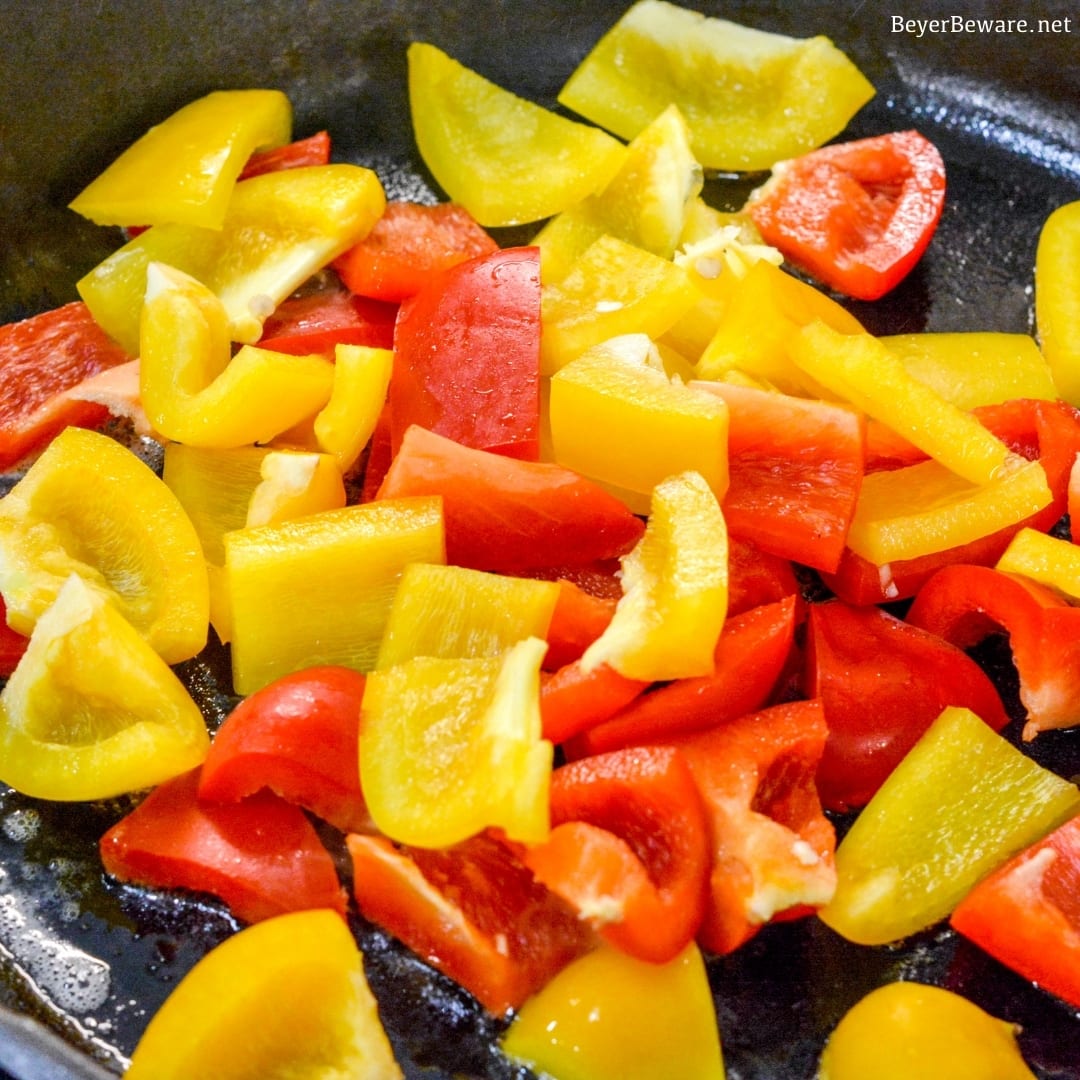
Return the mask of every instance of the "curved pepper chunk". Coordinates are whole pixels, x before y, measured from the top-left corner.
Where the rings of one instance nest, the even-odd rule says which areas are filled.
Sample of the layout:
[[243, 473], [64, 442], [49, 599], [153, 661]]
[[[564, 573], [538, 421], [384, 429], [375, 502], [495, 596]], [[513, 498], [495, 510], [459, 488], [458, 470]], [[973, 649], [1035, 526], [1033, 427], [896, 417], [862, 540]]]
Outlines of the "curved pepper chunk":
[[223, 226], [218, 231], [181, 224], [157, 225], [138, 235], [81, 278], [76, 287], [100, 326], [132, 355], [138, 354], [140, 313], [146, 290], [146, 270], [151, 261], [166, 264], [197, 278], [219, 297], [227, 310], [230, 340], [248, 344], [260, 340], [265, 319], [305, 281], [366, 234], [384, 210], [385, 195], [378, 177], [370, 170], [344, 163], [284, 170], [261, 175], [235, 185]]
[[324, 287], [294, 295], [283, 301], [263, 323], [262, 335], [257, 344], [271, 351], [305, 355], [320, 353], [332, 359], [337, 345], [366, 346], [376, 349], [392, 349], [394, 324], [399, 305], [353, 296], [345, 289], [331, 282]]
[[1080, 547], [1075, 540], [1066, 540], [1026, 526], [1016, 533], [995, 565], [995, 569], [1002, 572], [1021, 575], [1053, 590], [1073, 602], [1080, 602]]
[[141, 803], [102, 836], [99, 847], [105, 871], [120, 880], [157, 888], [179, 888], [218, 896], [241, 922], [255, 922], [289, 912], [314, 908], [328, 908], [345, 918], [345, 899], [332, 858], [302, 810], [266, 790], [234, 803], [201, 803], [198, 799], [199, 769], [179, 775], [155, 788]]
[[1080, 608], [1071, 605], [1056, 592], [1033, 581], [987, 567], [957, 565], [939, 570], [920, 590], [907, 614], [908, 621], [943, 637], [962, 649], [971, 647], [992, 633], [1006, 630], [1020, 681], [1020, 699], [1028, 713], [1022, 737], [1031, 741], [1039, 732], [1080, 724]]
[[840, 132], [859, 108], [871, 98], [875, 90], [854, 64], [825, 37], [798, 39], [756, 30], [657, 0], [642, 0], [631, 7], [585, 58], [558, 95], [560, 103], [629, 140], [671, 102], [676, 103], [689, 122], [695, 156], [708, 169], [747, 171], [769, 168], [774, 162], [815, 148]]
[[244, 180], [269, 172], [316, 165], [324, 165], [329, 163], [331, 151], [331, 140], [328, 132], [324, 130], [304, 138], [298, 139], [281, 146], [256, 151], [249, 156], [237, 180]]
[[646, 963], [604, 945], [566, 966], [519, 1009], [501, 1044], [506, 1056], [536, 1072], [566, 1080], [657, 1080], [661, 1078], [724, 1080], [725, 1073], [717, 1023], [705, 965], [699, 950], [692, 944], [666, 964]]
[[836, 852], [837, 886], [834, 898], [818, 914], [825, 923], [848, 940], [868, 945], [893, 943], [944, 920], [977, 882], [1017, 853], [1080, 811], [1080, 790], [1043, 768], [1019, 751], [966, 708], [946, 708], [879, 789], [842, 840]]
[[1036, 254], [1035, 275], [1035, 310], [1038, 335], [1042, 351], [1050, 367], [1059, 395], [1072, 404], [1080, 407], [1080, 308], [1077, 265], [1080, 248], [1080, 201], [1074, 201], [1057, 208], [1047, 219], [1040, 233]]
[[361, 784], [375, 825], [391, 839], [416, 846], [438, 847], [464, 840], [489, 827], [500, 827], [510, 839], [535, 842], [548, 834], [548, 805], [553, 746], [542, 738], [539, 708], [539, 669], [546, 643], [529, 637], [495, 657], [443, 659], [422, 656], [369, 675], [364, 699], [360, 749]]
[[539, 253], [533, 246], [504, 249], [460, 263], [439, 274], [401, 308], [395, 329], [394, 368], [389, 390], [392, 445], [396, 453], [408, 428], [414, 423], [468, 446], [533, 461], [538, 457], [540, 390], [539, 384], [541, 299]]
[[282, 677], [241, 701], [216, 732], [200, 774], [197, 797], [204, 802], [236, 802], [266, 787], [287, 801], [304, 807], [342, 831], [370, 832], [372, 826], [361, 791], [357, 764], [360, 713], [365, 683], [364, 676], [348, 668], [331, 666], [310, 668]]
[[246, 1080], [277, 1075], [369, 1077], [373, 1080], [398, 1080], [402, 1077], [365, 976], [363, 958], [348, 927], [333, 911], [313, 910], [283, 915], [246, 928], [213, 949], [186, 974], [148, 1024], [135, 1049], [126, 1075], [133, 1080], [179, 1080], [212, 1075], [221, 1080]]
[[540, 885], [507, 845], [485, 832], [444, 849], [397, 848], [384, 837], [349, 834], [345, 841], [353, 864], [354, 893], [362, 915], [394, 936], [425, 961], [464, 987], [495, 1017], [519, 1007], [570, 962], [596, 946], [595, 935], [566, 903]]
[[166, 438], [195, 446], [223, 449], [268, 441], [322, 408], [330, 398], [335, 369], [320, 356], [292, 356], [245, 345], [235, 356], [231, 354], [227, 313], [217, 296], [193, 277], [174, 268], [154, 262], [147, 267], [147, 288], [140, 329], [140, 389], [143, 406], [154, 429]]
[[650, 517], [641, 541], [622, 561], [623, 595], [606, 630], [584, 653], [581, 663], [586, 670], [604, 662], [626, 677], [651, 681], [706, 675], [714, 671], [714, 653], [726, 617], [728, 582], [726, 526], [717, 498], [699, 473], [687, 472], [669, 477], [654, 488]]
[[71, 202], [70, 208], [100, 225], [143, 226], [176, 223], [210, 229], [222, 228], [234, 184], [253, 151], [261, 148], [279, 146], [290, 141], [293, 113], [288, 99], [280, 90], [218, 90], [186, 105], [147, 131]]
[[1002, 963], [1075, 1007], [1080, 1007], [1080, 888], [1080, 816], [1073, 818], [1020, 853], [980, 883], [957, 905], [950, 920], [952, 927]]
[[1009, 720], [993, 682], [971, 658], [944, 638], [898, 618], [877, 607], [857, 607], [836, 601], [810, 605], [806, 651], [806, 694], [822, 699], [829, 732], [816, 780], [824, 805], [835, 811], [864, 805], [947, 705], [969, 708], [997, 732], [1006, 726]]
[[452, 201], [462, 204], [484, 228], [535, 222], [556, 213], [602, 189], [620, 167], [626, 151], [622, 144], [601, 130], [563, 117], [502, 89], [430, 44], [415, 42], [407, 48], [409, 96], [414, 135], [423, 160]]
[[335, 458], [328, 454], [309, 453], [304, 451], [271, 449], [262, 459], [260, 467], [260, 482], [252, 493], [245, 522], [246, 527], [273, 524], [325, 510], [342, 508], [346, 503], [346, 494], [340, 468]]
[[927, 1080], [949, 1080], [961, 1076], [968, 1080], [1036, 1080], [1017, 1047], [1017, 1025], [994, 1018], [965, 998], [943, 988], [905, 981], [886, 984], [870, 992], [848, 1010], [830, 1036], [820, 1062], [820, 1080], [860, 1080], [871, 1075], [880, 1080], [905, 1080], [916, 1075]]
[[551, 782], [551, 834], [545, 842], [527, 847], [521, 857], [540, 882], [565, 899], [610, 944], [639, 959], [661, 964], [673, 960], [695, 938], [705, 907], [707, 873], [709, 864], [708, 829], [705, 808], [689, 767], [679, 752], [669, 747], [641, 747], [585, 758], [556, 769]]
[[835, 832], [823, 814], [814, 779], [827, 734], [821, 702], [812, 700], [785, 703], [718, 724], [695, 734], [670, 740], [686, 758], [706, 804], [713, 847], [706, 910], [697, 941], [709, 951], [725, 956], [748, 940], [769, 920], [806, 914], [831, 900], [837, 882], [834, 862]]

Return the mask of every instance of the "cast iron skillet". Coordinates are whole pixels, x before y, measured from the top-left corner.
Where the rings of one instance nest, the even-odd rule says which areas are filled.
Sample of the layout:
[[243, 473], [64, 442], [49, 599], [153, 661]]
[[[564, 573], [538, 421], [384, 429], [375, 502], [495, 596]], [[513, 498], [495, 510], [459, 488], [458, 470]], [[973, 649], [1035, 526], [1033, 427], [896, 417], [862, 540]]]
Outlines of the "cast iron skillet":
[[[548, 106], [579, 59], [624, 10], [623, 0], [456, 0], [440, 4], [427, 0], [262, 0], [257, 4], [120, 0], [94, 5], [42, 0], [34, 5], [8, 5], [0, 48], [5, 87], [0, 95], [0, 320], [22, 317], [75, 298], [74, 281], [117, 245], [117, 233], [88, 225], [63, 208], [80, 188], [147, 127], [191, 99], [218, 87], [277, 86], [295, 103], [297, 136], [329, 128], [337, 158], [375, 167], [391, 196], [431, 200], [439, 194], [412, 148], [405, 87], [405, 47], [412, 40], [428, 40], [505, 87]], [[1044, 2], [1037, 16], [1072, 20], [1062, 33], [953, 33], [922, 36], [896, 28], [894, 18], [941, 18], [941, 6], [832, 0], [794, 5], [698, 2], [699, 10], [799, 36], [825, 32], [850, 54], [879, 89], [850, 127], [852, 137], [915, 126], [938, 143], [948, 163], [948, 200], [939, 232], [921, 266], [889, 298], [851, 308], [874, 332], [978, 329], [1032, 331], [1032, 269], [1038, 229], [1052, 208], [1080, 197], [1080, 93], [1075, 16], [1066, 3]], [[97, 838], [130, 804], [129, 799], [86, 806], [41, 804], [0, 788], [0, 1078], [65, 1080], [119, 1074], [149, 1016], [194, 962], [236, 926], [212, 899], [157, 894], [104, 881], [96, 855]], [[815, 920], [769, 927], [733, 957], [709, 963], [731, 1080], [810, 1080], [825, 1036], [847, 1008], [877, 984], [901, 978], [937, 982], [1022, 1025], [1021, 1048], [1040, 1078], [1080, 1078], [1080, 1016], [939, 927], [894, 950], [850, 947]], [[469, 998], [370, 927], [355, 923], [386, 1023], [410, 1078], [523, 1078], [493, 1047], [499, 1028]], [[214, 727], [231, 706], [224, 652], [212, 649], [181, 669]], [[1029, 752], [1065, 777], [1080, 774], [1080, 734], [1042, 734]], [[979, 652], [1016, 714], [1015, 679], [1006, 643], [999, 641]], [[707, 193], [719, 205], [736, 206], [757, 178], [712, 180]], [[964, 17], [994, 16], [993, 5], [970, 2], [950, 8]]]

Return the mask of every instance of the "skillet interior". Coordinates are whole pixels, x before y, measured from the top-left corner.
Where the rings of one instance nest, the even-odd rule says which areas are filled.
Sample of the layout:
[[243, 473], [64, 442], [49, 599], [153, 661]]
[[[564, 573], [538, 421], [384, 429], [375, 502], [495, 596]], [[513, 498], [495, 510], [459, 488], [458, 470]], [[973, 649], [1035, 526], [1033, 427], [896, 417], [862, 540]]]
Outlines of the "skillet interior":
[[[86, 224], [63, 208], [81, 187], [147, 126], [210, 89], [260, 85], [286, 89], [294, 103], [298, 136], [329, 128], [337, 158], [375, 167], [392, 196], [429, 199], [438, 192], [413, 150], [405, 93], [405, 47], [410, 40], [429, 40], [499, 83], [547, 106], [579, 59], [626, 7], [623, 2], [354, 2], [265, 0], [257, 5], [151, 0], [85, 6], [47, 0], [8, 12], [0, 59], [6, 82], [0, 105], [0, 198], [5, 234], [0, 255], [0, 320], [18, 318], [75, 298], [74, 281], [116, 245], [116, 233]], [[1073, 35], [943, 35], [921, 38], [892, 31], [893, 7], [858, 1], [846, 4], [697, 3], [700, 10], [800, 36], [826, 32], [857, 61], [879, 90], [849, 130], [856, 137], [914, 125], [939, 144], [949, 166], [949, 193], [941, 227], [923, 264], [894, 293], [877, 303], [850, 306], [874, 332], [932, 329], [1032, 330], [1031, 272], [1038, 229], [1053, 207], [1080, 196], [1080, 75]], [[155, 895], [102, 882], [96, 840], [129, 803], [59, 807], [0, 792], [0, 1003], [42, 1020], [83, 1056], [117, 1073], [151, 1013], [195, 960], [234, 928], [231, 919], [214, 902]], [[1022, 1048], [1038, 1077], [1080, 1078], [1080, 1018], [947, 932], [933, 931], [896, 950], [857, 950], [810, 920], [769, 928], [735, 956], [710, 964], [731, 1080], [810, 1080], [824, 1036], [847, 1007], [873, 986], [900, 976], [938, 982], [1023, 1025]], [[365, 926], [358, 926], [372, 981], [411, 1077], [519, 1077], [491, 1048], [496, 1029], [465, 996]], [[222, 652], [212, 650], [183, 669], [213, 724], [229, 709], [227, 666]], [[1080, 737], [1066, 732], [1041, 735], [1031, 752], [1064, 776], [1080, 774]], [[0, 1063], [14, 1076], [77, 1077], [69, 1062], [20, 1073], [13, 1037], [0, 1035]], [[1016, 707], [1008, 651], [999, 645], [984, 656]], [[751, 183], [713, 180], [708, 193], [719, 205], [739, 203]], [[1040, 18], [1067, 18], [1066, 4], [1043, 4]], [[911, 5], [904, 18], [941, 17], [942, 11]], [[958, 7], [966, 17], [997, 14], [971, 2]]]

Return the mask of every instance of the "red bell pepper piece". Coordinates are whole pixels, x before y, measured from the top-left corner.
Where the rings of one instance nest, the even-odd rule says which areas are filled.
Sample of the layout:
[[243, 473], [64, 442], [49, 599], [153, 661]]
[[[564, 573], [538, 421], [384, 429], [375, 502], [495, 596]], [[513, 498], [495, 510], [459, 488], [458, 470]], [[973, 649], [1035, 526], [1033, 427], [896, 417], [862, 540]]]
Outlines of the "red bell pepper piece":
[[858, 412], [839, 405], [728, 384], [717, 391], [730, 405], [728, 452], [730, 480], [722, 505], [730, 534], [754, 542], [761, 550], [822, 570], [835, 570], [841, 557], [863, 477], [865, 420]]
[[570, 579], [560, 577], [558, 595], [547, 632], [548, 649], [543, 662], [545, 670], [553, 671], [581, 657], [589, 645], [600, 636], [609, 623], [617, 605], [616, 597], [601, 597], [590, 593]]
[[722, 956], [732, 952], [772, 919], [802, 917], [828, 901], [835, 888], [835, 830], [822, 812], [814, 779], [828, 733], [821, 701], [806, 700], [781, 704], [720, 723], [706, 731], [673, 741], [688, 761], [709, 813], [712, 850], [709, 897], [697, 941], [706, 949]]
[[1075, 1007], [1080, 1009], [1080, 817], [1074, 817], [982, 880], [957, 906], [950, 919], [952, 927], [1006, 966]]
[[863, 806], [913, 745], [947, 705], [968, 707], [998, 732], [1009, 720], [993, 682], [965, 652], [934, 634], [903, 621], [877, 607], [855, 607], [838, 600], [810, 606], [807, 632], [805, 694], [822, 701], [829, 732], [816, 779], [823, 804], [834, 811]]
[[325, 288], [287, 299], [265, 321], [259, 347], [293, 355], [324, 354], [331, 358], [337, 344], [361, 345], [388, 349], [392, 347], [397, 306], [352, 295], [331, 282]]
[[305, 669], [278, 679], [240, 702], [217, 731], [202, 767], [198, 795], [203, 802], [236, 802], [266, 787], [288, 801], [304, 807], [342, 831], [370, 831], [372, 826], [360, 788], [358, 761], [360, 712], [365, 683], [364, 676], [348, 668], [328, 666]]
[[109, 411], [100, 404], [76, 400], [63, 393], [91, 376], [132, 359], [97, 326], [84, 303], [77, 301], [21, 321], [0, 326], [0, 469], [9, 469], [33, 450], [40, 448], [65, 426], [96, 427], [105, 422]]
[[353, 864], [355, 897], [363, 915], [405, 944], [413, 952], [473, 994], [488, 1011], [497, 1016], [518, 1006], [567, 964], [595, 946], [595, 935], [567, 904], [538, 883], [509, 847], [486, 833], [445, 849], [397, 848], [385, 838], [351, 834], [345, 839]]
[[363, 478], [360, 495], [360, 501], [366, 503], [376, 498], [393, 458], [391, 442], [391, 425], [388, 404], [383, 406], [367, 449], [367, 455], [363, 465]]
[[540, 266], [538, 247], [517, 247], [470, 259], [437, 274], [413, 297], [402, 304], [395, 331], [395, 364], [390, 386], [393, 449], [397, 451], [409, 426], [415, 423], [465, 445], [536, 461], [539, 445]]
[[618, 751], [568, 764], [553, 772], [551, 790], [552, 833], [545, 842], [527, 847], [521, 858], [542, 883], [569, 902], [609, 943], [640, 959], [661, 964], [675, 958], [694, 938], [704, 911], [709, 860], [708, 830], [704, 805], [688, 765], [679, 752], [669, 747], [643, 747]]
[[918, 132], [909, 130], [826, 146], [776, 167], [773, 177], [750, 198], [747, 208], [762, 237], [790, 261], [833, 289], [860, 300], [875, 300], [893, 288], [915, 267], [935, 232], [944, 204], [946, 180], [944, 163], [936, 147]]
[[[519, 573], [530, 568], [577, 564], [585, 565], [624, 554], [632, 548], [644, 531], [644, 525], [621, 501], [573, 471], [552, 463], [523, 461], [456, 443], [453, 439], [414, 425], [407, 431], [378, 492], [379, 499], [423, 495], [442, 495], [447, 558], [450, 564], [497, 572]], [[392, 403], [393, 417], [397, 416], [397, 402]]]
[[675, 680], [643, 693], [610, 719], [588, 729], [570, 742], [566, 752], [573, 758], [597, 754], [627, 746], [661, 742], [732, 720], [767, 703], [793, 645], [795, 627], [802, 608], [798, 597], [791, 595], [775, 603], [761, 606], [727, 619], [715, 651], [716, 667], [713, 675]]
[[740, 614], [755, 607], [776, 602], [801, 590], [791, 561], [762, 550], [748, 540], [729, 534], [728, 555], [729, 577], [728, 600], [728, 617]]
[[1052, 527], [1067, 510], [1069, 474], [1080, 448], [1080, 411], [1065, 402], [1018, 399], [1000, 405], [980, 407], [973, 411], [983, 424], [1017, 453], [1042, 463], [1053, 498], [1049, 505], [1029, 518], [963, 545], [909, 560], [897, 560], [882, 568], [846, 549], [836, 572], [822, 574], [823, 581], [836, 595], [852, 604], [866, 605], [911, 598], [940, 567], [957, 564], [994, 565], [1018, 530], [1025, 526], [1045, 531]]
[[959, 565], [942, 568], [921, 587], [908, 612], [906, 620], [944, 638], [962, 649], [970, 648], [994, 633], [1007, 632], [1019, 681], [1019, 697], [1028, 714], [1022, 737], [1030, 741], [1041, 731], [1080, 724], [1080, 608], [1071, 605], [1052, 590], [1024, 578], [988, 567]]
[[29, 638], [11, 629], [6, 623], [6, 609], [2, 596], [0, 596], [0, 677], [5, 678], [11, 675], [29, 644]]
[[250, 923], [291, 911], [327, 907], [345, 916], [345, 899], [332, 858], [302, 810], [265, 790], [237, 803], [205, 804], [198, 801], [199, 770], [193, 770], [159, 785], [140, 804], [105, 833], [99, 844], [104, 869], [117, 879], [155, 888], [188, 890], [215, 895], [224, 901], [237, 919]]
[[652, 684], [623, 676], [604, 662], [585, 671], [579, 660], [573, 660], [544, 678], [541, 684], [540, 705], [543, 737], [554, 744], [562, 744], [618, 715]]
[[427, 205], [405, 201], [389, 201], [382, 216], [363, 240], [335, 261], [334, 266], [349, 289], [359, 295], [397, 303], [415, 295], [435, 274], [474, 257], [488, 255], [498, 250], [498, 244], [475, 220], [465, 208], [453, 203]]
[[320, 131], [306, 138], [294, 141], [283, 146], [253, 153], [246, 163], [238, 178], [238, 182], [267, 173], [293, 168], [322, 165], [329, 163], [331, 150], [331, 140], [327, 131]]

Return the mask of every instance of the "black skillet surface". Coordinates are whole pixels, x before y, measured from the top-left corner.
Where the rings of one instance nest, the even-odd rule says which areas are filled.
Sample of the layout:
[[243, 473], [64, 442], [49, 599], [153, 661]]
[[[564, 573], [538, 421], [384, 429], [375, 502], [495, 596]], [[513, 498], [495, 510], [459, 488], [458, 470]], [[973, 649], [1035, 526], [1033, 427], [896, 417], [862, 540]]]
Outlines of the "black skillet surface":
[[[116, 246], [117, 234], [90, 226], [63, 208], [81, 187], [144, 129], [187, 101], [218, 87], [277, 86], [295, 103], [297, 136], [329, 128], [337, 158], [374, 167], [392, 196], [432, 199], [439, 194], [412, 148], [405, 87], [405, 50], [409, 40], [429, 40], [498, 83], [550, 107], [576, 62], [625, 9], [621, 0], [400, 2], [153, 0], [76, 5], [64, 0], [41, 0], [33, 5], [4, 5], [0, 106], [0, 321], [15, 319], [75, 298], [74, 281]], [[879, 90], [848, 130], [855, 137], [914, 125], [938, 143], [947, 161], [949, 188], [943, 220], [927, 257], [904, 284], [882, 302], [851, 306], [871, 331], [1033, 330], [1032, 269], [1038, 229], [1052, 208], [1080, 197], [1080, 28], [1074, 8], [1048, 0], [1028, 17], [1032, 32], [967, 29], [951, 20], [999, 16], [993, 4], [901, 5], [844, 0], [780, 6], [761, 2], [695, 4], [700, 10], [798, 36], [826, 33], [852, 56]], [[153, 894], [104, 881], [96, 855], [97, 837], [131, 804], [126, 800], [89, 806], [37, 803], [0, 788], [0, 1007], [0, 1080], [57, 1080], [118, 1074], [154, 1009], [195, 961], [235, 927], [213, 900]], [[872, 987], [901, 977], [936, 982], [1023, 1026], [1021, 1047], [1040, 1080], [1080, 1080], [1080, 1017], [940, 927], [896, 949], [864, 949], [847, 944], [813, 919], [766, 929], [738, 954], [709, 964], [730, 1080], [811, 1080], [824, 1037], [848, 1007]], [[523, 1078], [493, 1047], [499, 1029], [460, 990], [431, 973], [376, 931], [356, 923], [373, 985], [409, 1078]], [[227, 662], [221, 650], [210, 650], [181, 669], [215, 726], [229, 708]], [[1065, 777], [1080, 774], [1080, 732], [1041, 735], [1028, 752]], [[980, 653], [1015, 709], [1015, 681], [1006, 644], [997, 641]], [[719, 206], [739, 203], [753, 181], [711, 179], [707, 193]], [[948, 19], [949, 34], [903, 26], [897, 20]], [[1056, 31], [1039, 32], [1036, 19], [1059, 20]]]

